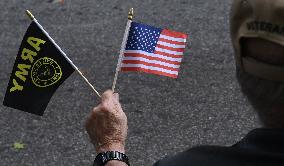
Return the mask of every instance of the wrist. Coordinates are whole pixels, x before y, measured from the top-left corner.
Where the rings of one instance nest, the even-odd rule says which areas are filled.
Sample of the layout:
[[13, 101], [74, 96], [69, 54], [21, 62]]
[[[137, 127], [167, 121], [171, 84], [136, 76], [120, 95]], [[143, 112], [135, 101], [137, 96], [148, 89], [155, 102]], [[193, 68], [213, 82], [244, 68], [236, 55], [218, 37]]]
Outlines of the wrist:
[[96, 148], [96, 152], [99, 153], [105, 152], [108, 151], [117, 151], [123, 153], [125, 153], [125, 147], [124, 143], [116, 142], [115, 142], [108, 144], [104, 144], [100, 145]]
[[116, 160], [110, 160], [112, 161], [108, 161], [105, 165], [106, 166], [127, 166], [127, 164], [125, 162]]

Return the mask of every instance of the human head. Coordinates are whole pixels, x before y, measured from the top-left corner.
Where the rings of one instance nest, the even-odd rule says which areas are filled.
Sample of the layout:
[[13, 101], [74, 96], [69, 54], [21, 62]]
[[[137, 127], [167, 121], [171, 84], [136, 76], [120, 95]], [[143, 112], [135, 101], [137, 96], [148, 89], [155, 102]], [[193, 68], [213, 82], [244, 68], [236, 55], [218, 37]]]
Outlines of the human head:
[[235, 54], [237, 74], [237, 78], [243, 92], [257, 112], [261, 120], [266, 127], [284, 127], [284, 18], [284, 1], [280, 0], [234, 0], [233, 2], [230, 21], [231, 29], [231, 36]]

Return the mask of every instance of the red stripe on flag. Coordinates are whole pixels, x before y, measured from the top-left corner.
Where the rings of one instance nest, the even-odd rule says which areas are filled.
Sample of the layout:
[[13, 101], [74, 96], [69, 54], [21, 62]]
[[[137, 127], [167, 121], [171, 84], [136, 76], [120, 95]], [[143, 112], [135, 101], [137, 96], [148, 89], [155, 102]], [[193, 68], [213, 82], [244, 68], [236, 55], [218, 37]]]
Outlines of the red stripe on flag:
[[165, 42], [170, 44], [181, 45], [185, 45], [185, 42], [179, 42], [166, 39], [162, 38], [159, 38], [159, 41]]
[[154, 54], [157, 54], [169, 57], [174, 58], [181, 58], [184, 56], [180, 55], [176, 55], [162, 52], [158, 51], [155, 50]]
[[184, 52], [184, 48], [175, 48], [162, 45], [158, 44], [157, 43], [156, 47], [168, 50], [173, 51], [180, 52]]
[[187, 35], [183, 33], [169, 30], [165, 29], [163, 29], [161, 33], [161, 34], [172, 37], [177, 38], [182, 38], [186, 39], [187, 37]]
[[136, 53], [124, 53], [124, 56], [127, 57], [140, 57], [145, 58], [151, 60], [155, 60], [167, 63], [176, 65], [180, 65], [182, 63], [180, 62], [167, 60], [160, 58], [147, 56], [147, 55]]
[[127, 64], [142, 64], [146, 66], [149, 66], [156, 67], [168, 70], [174, 71], [178, 71], [178, 68], [175, 68], [162, 65], [153, 63], [143, 62], [145, 61], [133, 60], [123, 60], [122, 63]]
[[177, 78], [177, 75], [173, 74], [171, 74], [163, 72], [153, 70], [147, 69], [136, 67], [121, 67], [121, 71], [140, 71], [153, 74], [161, 75], [173, 78]]

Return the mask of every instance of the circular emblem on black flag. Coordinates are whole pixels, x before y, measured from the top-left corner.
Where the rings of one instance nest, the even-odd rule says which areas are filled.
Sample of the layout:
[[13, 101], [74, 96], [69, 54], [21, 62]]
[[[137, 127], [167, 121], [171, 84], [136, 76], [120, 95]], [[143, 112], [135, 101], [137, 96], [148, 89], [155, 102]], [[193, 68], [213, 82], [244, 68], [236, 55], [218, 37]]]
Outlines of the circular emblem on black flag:
[[52, 85], [59, 81], [62, 75], [62, 72], [60, 67], [56, 61], [51, 58], [47, 57], [45, 57], [37, 60], [34, 64], [31, 71], [31, 75], [32, 81], [36, 86], [41, 87], [47, 87]]

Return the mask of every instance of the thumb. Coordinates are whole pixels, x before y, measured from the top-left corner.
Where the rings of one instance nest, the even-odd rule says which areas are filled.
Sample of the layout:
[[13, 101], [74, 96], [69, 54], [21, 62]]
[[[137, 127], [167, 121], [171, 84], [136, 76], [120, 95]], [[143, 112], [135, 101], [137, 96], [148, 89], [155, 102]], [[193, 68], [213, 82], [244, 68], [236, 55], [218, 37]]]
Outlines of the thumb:
[[114, 96], [117, 101], [119, 101], [119, 94], [118, 93], [114, 93]]

